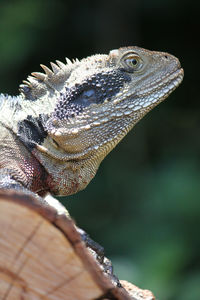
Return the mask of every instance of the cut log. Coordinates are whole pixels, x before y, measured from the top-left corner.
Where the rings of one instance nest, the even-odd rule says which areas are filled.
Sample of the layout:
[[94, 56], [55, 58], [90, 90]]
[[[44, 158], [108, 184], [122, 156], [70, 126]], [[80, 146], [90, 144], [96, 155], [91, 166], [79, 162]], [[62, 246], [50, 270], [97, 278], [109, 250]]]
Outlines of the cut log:
[[127, 289], [123, 288], [127, 283], [123, 281], [121, 287], [116, 286], [111, 277], [106, 274], [105, 269], [85, 245], [72, 219], [68, 216], [64, 207], [56, 200], [53, 203], [41, 202], [35, 197], [14, 191], [1, 191], [0, 192], [0, 299], [6, 300], [83, 300], [102, 299], [135, 300], [143, 299], [154, 300], [154, 298], [150, 291], [147, 296], [146, 291], [140, 290], [133, 286], [129, 285]]

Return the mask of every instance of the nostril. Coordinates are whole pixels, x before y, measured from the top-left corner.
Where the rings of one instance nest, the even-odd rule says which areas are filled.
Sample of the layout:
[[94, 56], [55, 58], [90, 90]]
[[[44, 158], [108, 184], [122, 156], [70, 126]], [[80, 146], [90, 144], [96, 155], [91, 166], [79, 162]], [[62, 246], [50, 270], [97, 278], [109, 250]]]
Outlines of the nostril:
[[170, 57], [168, 55], [164, 55], [165, 59], [168, 59]]

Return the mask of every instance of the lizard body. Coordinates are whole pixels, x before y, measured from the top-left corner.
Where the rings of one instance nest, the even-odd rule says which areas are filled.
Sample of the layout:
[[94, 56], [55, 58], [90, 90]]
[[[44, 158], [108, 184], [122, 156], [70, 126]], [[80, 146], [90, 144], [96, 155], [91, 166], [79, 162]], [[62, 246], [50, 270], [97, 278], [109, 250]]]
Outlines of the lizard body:
[[167, 53], [146, 50], [138, 47], [125, 47], [117, 50], [113, 50], [107, 55], [96, 55], [80, 60], [76, 60], [72, 62], [67, 59], [66, 65], [57, 60], [57, 64], [51, 63], [52, 70], [42, 65], [45, 73], [33, 73], [20, 87], [20, 95], [13, 97], [6, 95], [0, 94], [0, 130], [1, 134], [0, 157], [0, 187], [22, 189], [44, 196], [48, 193], [59, 196], [69, 195], [84, 189], [95, 175], [100, 164], [103, 159], [144, 115], [161, 102], [180, 84], [183, 78], [183, 72], [178, 59]]

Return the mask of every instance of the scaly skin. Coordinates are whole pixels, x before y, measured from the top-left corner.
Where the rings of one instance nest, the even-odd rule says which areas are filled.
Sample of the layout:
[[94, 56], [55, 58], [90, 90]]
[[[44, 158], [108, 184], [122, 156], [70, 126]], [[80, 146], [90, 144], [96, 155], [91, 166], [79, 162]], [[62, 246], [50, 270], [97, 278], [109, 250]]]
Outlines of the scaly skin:
[[21, 189], [36, 193], [43, 196], [48, 192], [58, 196], [69, 195], [84, 189], [95, 175], [100, 164], [104, 158], [142, 117], [167, 97], [181, 82], [183, 78], [183, 71], [177, 58], [167, 53], [151, 51], [136, 47], [127, 47], [112, 51], [107, 55], [95, 55], [82, 60], [72, 62], [68, 60], [66, 65], [57, 60], [57, 64], [52, 64], [52, 71], [43, 65], [44, 73], [33, 73], [20, 87], [21, 94], [15, 97], [0, 95], [1, 110], [0, 115], [1, 136], [0, 157], [0, 187]]

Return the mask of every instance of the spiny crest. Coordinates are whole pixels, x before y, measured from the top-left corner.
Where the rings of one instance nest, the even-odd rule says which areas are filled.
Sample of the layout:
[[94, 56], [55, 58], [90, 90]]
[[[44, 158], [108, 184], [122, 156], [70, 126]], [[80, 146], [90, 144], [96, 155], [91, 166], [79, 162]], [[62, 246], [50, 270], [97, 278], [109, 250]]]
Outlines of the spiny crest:
[[42, 97], [48, 92], [50, 93], [55, 91], [60, 91], [63, 87], [66, 81], [69, 77], [72, 71], [77, 65], [80, 61], [77, 59], [72, 61], [67, 58], [66, 59], [66, 64], [65, 64], [60, 61], [56, 60], [56, 64], [51, 62], [50, 65], [51, 65], [51, 69], [46, 66], [42, 64], [40, 65], [44, 71], [44, 73], [38, 72], [34, 72], [30, 74], [33, 76], [28, 76], [27, 80], [24, 80], [22, 85], [20, 85], [19, 90], [25, 98], [25, 99], [34, 101]]

